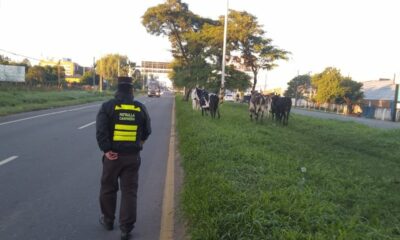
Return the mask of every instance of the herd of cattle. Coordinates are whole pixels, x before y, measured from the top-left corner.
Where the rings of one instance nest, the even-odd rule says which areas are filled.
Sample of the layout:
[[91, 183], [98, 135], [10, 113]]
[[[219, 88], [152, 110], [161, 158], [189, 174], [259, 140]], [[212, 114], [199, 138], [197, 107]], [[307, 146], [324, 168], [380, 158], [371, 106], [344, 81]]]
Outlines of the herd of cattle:
[[[282, 123], [284, 125], [288, 125], [289, 116], [292, 104], [291, 98], [287, 97], [281, 97], [278, 95], [263, 95], [257, 92], [252, 92], [249, 102], [249, 109], [250, 119], [253, 120], [253, 117], [257, 122], [258, 120], [262, 121], [264, 117], [269, 118], [278, 122]], [[217, 115], [220, 119], [219, 104], [223, 102], [219, 100], [223, 98], [220, 98], [216, 93], [208, 93], [205, 89], [195, 88], [191, 91], [192, 106], [194, 110], [202, 110], [202, 115], [207, 115], [209, 111], [211, 116], [214, 119]]]

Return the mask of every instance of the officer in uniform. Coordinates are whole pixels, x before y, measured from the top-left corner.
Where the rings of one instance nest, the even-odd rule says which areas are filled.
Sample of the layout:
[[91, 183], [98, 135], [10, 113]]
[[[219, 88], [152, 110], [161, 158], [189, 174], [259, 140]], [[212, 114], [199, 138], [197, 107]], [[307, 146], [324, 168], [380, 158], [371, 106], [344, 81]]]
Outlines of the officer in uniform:
[[138, 178], [138, 173], [141, 161], [140, 154], [144, 143], [151, 133], [150, 118], [148, 113], [144, 105], [134, 99], [133, 94], [132, 78], [128, 77], [118, 77], [118, 89], [115, 95], [115, 98], [103, 103], [97, 115], [96, 124], [96, 136], [99, 147], [104, 153], [102, 160], [103, 164], [103, 170], [101, 179], [100, 204], [102, 214], [100, 218], [100, 222], [106, 230], [112, 230], [114, 225], [117, 196], [117, 192], [120, 185], [121, 193], [121, 201], [119, 219], [121, 234], [121, 239], [128, 239], [136, 221]]

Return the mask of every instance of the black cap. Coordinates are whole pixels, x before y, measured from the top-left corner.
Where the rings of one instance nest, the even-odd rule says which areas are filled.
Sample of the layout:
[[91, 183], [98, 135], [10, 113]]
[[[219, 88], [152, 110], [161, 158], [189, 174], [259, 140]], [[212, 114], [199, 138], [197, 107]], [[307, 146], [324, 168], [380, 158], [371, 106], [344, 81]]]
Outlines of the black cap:
[[133, 85], [132, 82], [132, 78], [130, 77], [118, 77], [118, 85], [122, 84], [124, 85], [128, 85], [132, 86]]

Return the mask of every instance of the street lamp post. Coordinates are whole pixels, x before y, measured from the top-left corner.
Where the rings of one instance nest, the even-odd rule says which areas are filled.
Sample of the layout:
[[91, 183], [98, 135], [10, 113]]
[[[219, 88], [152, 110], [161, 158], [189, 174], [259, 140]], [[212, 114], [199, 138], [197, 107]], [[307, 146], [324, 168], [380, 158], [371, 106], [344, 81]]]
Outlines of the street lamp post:
[[229, 0], [227, 0], [227, 4], [225, 16], [224, 23], [224, 31], [223, 48], [223, 52], [222, 65], [221, 84], [221, 96], [224, 97], [225, 93], [225, 74], [226, 56], [226, 50], [227, 32], [228, 17], [229, 5]]

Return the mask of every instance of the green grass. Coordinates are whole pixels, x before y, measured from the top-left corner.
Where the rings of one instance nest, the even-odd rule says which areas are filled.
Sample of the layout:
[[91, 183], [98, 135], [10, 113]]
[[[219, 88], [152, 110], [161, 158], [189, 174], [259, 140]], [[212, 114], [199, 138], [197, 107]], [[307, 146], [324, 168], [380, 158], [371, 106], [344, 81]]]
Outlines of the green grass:
[[262, 123], [250, 122], [246, 106], [239, 104], [223, 104], [221, 111], [222, 119], [213, 121], [210, 117], [201, 117], [201, 113], [191, 110], [190, 104], [177, 98], [176, 104], [179, 145], [185, 175], [183, 191], [181, 196], [183, 213], [188, 223], [188, 232], [192, 240], [252, 239], [256, 240], [265, 239], [344, 239], [400, 239], [400, 130], [387, 131], [370, 128], [356, 123], [316, 119], [298, 115], [292, 115], [288, 127], [279, 126], [269, 121]]
[[34, 90], [12, 89], [0, 89], [0, 116], [15, 113], [49, 108], [54, 107], [59, 107], [103, 100], [110, 98], [113, 94], [109, 92], [102, 93], [78, 90]]

